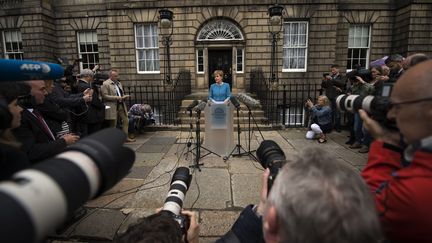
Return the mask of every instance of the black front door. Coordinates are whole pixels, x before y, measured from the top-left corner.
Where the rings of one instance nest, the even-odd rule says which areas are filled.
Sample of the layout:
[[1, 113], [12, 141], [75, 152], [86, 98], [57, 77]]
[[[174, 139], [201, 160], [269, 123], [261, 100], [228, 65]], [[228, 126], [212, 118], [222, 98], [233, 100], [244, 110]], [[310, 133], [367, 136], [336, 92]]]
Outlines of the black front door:
[[213, 75], [214, 71], [217, 70], [222, 70], [224, 73], [224, 77], [223, 82], [227, 83], [229, 84], [231, 89], [232, 89], [232, 51], [231, 49], [225, 50], [218, 49], [214, 50], [208, 50], [208, 61], [209, 69], [208, 67], [209, 73], [208, 72], [209, 78], [209, 86], [215, 82]]

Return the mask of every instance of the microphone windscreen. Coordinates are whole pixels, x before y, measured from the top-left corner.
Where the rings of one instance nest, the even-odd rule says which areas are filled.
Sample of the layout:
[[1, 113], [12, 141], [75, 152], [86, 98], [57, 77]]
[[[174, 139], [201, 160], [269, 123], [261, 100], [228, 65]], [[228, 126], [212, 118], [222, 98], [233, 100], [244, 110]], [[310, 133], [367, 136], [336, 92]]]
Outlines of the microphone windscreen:
[[202, 101], [194, 108], [196, 112], [197, 111], [203, 111], [205, 108], [207, 104], [207, 103]]
[[23, 60], [5, 59], [0, 59], [0, 73], [3, 73], [0, 77], [0, 81], [15, 81], [38, 80], [52, 80], [60, 78], [64, 76], [64, 70], [62, 66], [58, 64], [43, 62]]
[[198, 105], [199, 101], [198, 103], [198, 100], [192, 100], [194, 101], [190, 104], [189, 105], [186, 109], [188, 111], [192, 111], [193, 108]]
[[238, 100], [235, 96], [231, 96], [230, 99], [231, 103], [233, 104], [236, 109], [238, 109], [240, 106], [240, 104]]
[[261, 106], [260, 102], [247, 95], [243, 93], [239, 93], [237, 96], [238, 100], [245, 104], [249, 109], [260, 109], [261, 107]]

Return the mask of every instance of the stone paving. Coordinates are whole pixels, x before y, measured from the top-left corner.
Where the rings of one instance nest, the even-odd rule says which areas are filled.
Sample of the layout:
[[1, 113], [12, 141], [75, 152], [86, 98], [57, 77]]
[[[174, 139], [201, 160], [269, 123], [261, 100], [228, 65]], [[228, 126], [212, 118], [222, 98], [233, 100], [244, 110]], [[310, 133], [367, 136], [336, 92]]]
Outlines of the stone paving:
[[[179, 166], [189, 166], [193, 164], [194, 157], [191, 152], [187, 153], [188, 149], [185, 143], [190, 135], [186, 132], [174, 131], [158, 131], [141, 134], [134, 143], [124, 145], [136, 151], [136, 159], [133, 167], [128, 175], [113, 188], [100, 197], [87, 203], [85, 207], [89, 209], [87, 215], [60, 234], [51, 236], [50, 239], [56, 242], [109, 242], [113, 240], [116, 234], [124, 232], [130, 224], [134, 223], [140, 218], [153, 214], [155, 209], [163, 206], [173, 171]], [[198, 212], [200, 225], [200, 242], [212, 242], [229, 230], [231, 226], [243, 208], [249, 204], [255, 204], [259, 201], [260, 181], [263, 169], [261, 165], [253, 160], [247, 154], [240, 157], [231, 157], [225, 162], [221, 157], [211, 154], [200, 159], [199, 162], [204, 164], [200, 171], [192, 168], [193, 178], [184, 203], [184, 207]], [[301, 149], [314, 145], [323, 147], [333, 152], [340, 162], [350, 166], [353, 170], [360, 171], [367, 161], [367, 154], [361, 154], [354, 150], [349, 149], [344, 143], [347, 139], [347, 132], [328, 134], [328, 143], [318, 144], [316, 140], [308, 140], [304, 139], [305, 129], [289, 128], [283, 130], [262, 132], [263, 138], [274, 140], [284, 151], [287, 157], [294, 155]], [[252, 133], [250, 146], [251, 150], [256, 149], [262, 140], [259, 132]], [[241, 136], [242, 146], [247, 150], [247, 132], [243, 132]]]

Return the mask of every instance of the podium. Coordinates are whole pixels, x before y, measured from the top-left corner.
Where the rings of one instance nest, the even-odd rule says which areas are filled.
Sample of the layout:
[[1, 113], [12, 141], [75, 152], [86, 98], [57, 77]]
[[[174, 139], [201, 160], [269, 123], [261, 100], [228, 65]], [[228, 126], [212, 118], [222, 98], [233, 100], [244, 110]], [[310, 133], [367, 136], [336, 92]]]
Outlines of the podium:
[[212, 151], [224, 157], [228, 156], [232, 149], [234, 145], [233, 132], [233, 105], [231, 104], [227, 105], [222, 102], [214, 102], [209, 106], [208, 104], [204, 110], [205, 114], [205, 146]]

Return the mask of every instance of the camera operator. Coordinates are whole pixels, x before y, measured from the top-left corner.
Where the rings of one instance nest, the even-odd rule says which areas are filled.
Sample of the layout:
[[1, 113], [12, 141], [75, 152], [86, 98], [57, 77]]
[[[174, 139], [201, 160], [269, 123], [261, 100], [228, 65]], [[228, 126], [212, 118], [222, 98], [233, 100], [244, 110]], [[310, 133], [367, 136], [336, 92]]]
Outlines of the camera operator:
[[[352, 95], [359, 95], [366, 96], [372, 94], [374, 91], [374, 86], [365, 80], [368, 75], [363, 75], [358, 71], [356, 70], [351, 72], [347, 75], [349, 80], [352, 84]], [[354, 123], [353, 127], [354, 135], [355, 140], [353, 144], [348, 147], [354, 149], [360, 149], [359, 152], [368, 152], [369, 148], [368, 148], [370, 141], [364, 140], [365, 137], [363, 131], [363, 124], [357, 111], [354, 115]]]
[[[28, 102], [19, 105], [25, 110], [22, 113], [21, 125], [17, 128], [13, 129], [13, 133], [18, 140], [22, 143], [21, 149], [26, 153], [31, 163], [37, 163], [43, 160], [51, 157], [63, 151], [67, 146], [75, 143], [79, 138], [79, 136], [72, 134], [66, 134], [57, 140], [45, 121], [43, 115], [38, 110], [34, 108], [35, 106], [43, 103], [47, 92], [44, 80], [33, 80], [31, 81], [27, 81], [21, 86], [23, 87], [30, 88], [30, 93], [31, 97]], [[23, 93], [27, 94], [28, 90]]]
[[327, 74], [328, 73], [323, 74], [323, 79], [321, 85], [324, 90], [325, 90], [325, 94], [328, 98], [330, 100], [332, 113], [332, 122], [334, 127], [337, 132], [341, 132], [341, 126], [340, 122], [341, 116], [340, 112], [336, 108], [336, 97], [344, 92], [346, 84], [346, 79], [339, 71], [339, 65], [335, 64], [331, 66], [331, 75]]
[[388, 82], [394, 83], [400, 78], [404, 71], [402, 64], [404, 60], [403, 56], [402, 56], [399, 54], [393, 54], [389, 56], [385, 61], [386, 66], [388, 66], [390, 70], [389, 78]]
[[388, 130], [367, 115], [364, 111], [360, 110], [360, 114], [366, 127], [376, 140], [372, 143], [367, 164], [363, 171], [362, 175], [374, 194], [376, 206], [379, 213], [380, 219], [387, 238], [393, 242], [432, 242], [432, 235], [430, 231], [432, 227], [432, 194], [430, 190], [432, 186], [432, 128], [431, 124], [432, 116], [432, 91], [431, 87], [432, 67], [432, 61], [425, 61], [409, 69], [394, 85], [390, 98], [391, 107], [387, 114], [388, 119], [395, 120], [399, 131]]
[[317, 147], [310, 147], [291, 160], [288, 160], [279, 172], [267, 198], [267, 186], [270, 170], [266, 169], [263, 175], [260, 202], [258, 206], [249, 205], [242, 212], [230, 231], [216, 242], [283, 242], [296, 243], [315, 242], [328, 243], [349, 242], [353, 243], [376, 242], [381, 236], [379, 224], [370, 194], [360, 176], [350, 168], [342, 164], [329, 152]]
[[10, 82], [5, 82], [0, 85], [0, 112], [1, 116], [0, 129], [0, 181], [8, 179], [16, 172], [29, 167], [30, 163], [26, 155], [21, 151], [19, 149], [21, 145], [12, 134], [11, 130], [20, 126], [22, 109], [17, 103], [20, 92], [20, 88], [19, 84]]
[[183, 234], [179, 224], [171, 216], [160, 211], [158, 212], [141, 220], [128, 228], [126, 232], [119, 237], [116, 241], [118, 243], [141, 242], [179, 243], [181, 242], [198, 243], [199, 241], [199, 225], [197, 221], [196, 213], [188, 210], [182, 210], [182, 214], [190, 218], [190, 225], [186, 235]]
[[332, 126], [332, 111], [329, 105], [329, 100], [326, 96], [322, 95], [317, 98], [317, 104], [314, 105], [309, 98], [306, 103], [307, 108], [311, 111], [311, 115], [312, 121], [310, 126], [310, 130], [306, 134], [306, 139], [313, 139], [317, 135], [319, 135], [318, 142], [321, 143], [326, 143], [326, 133], [331, 132]]

